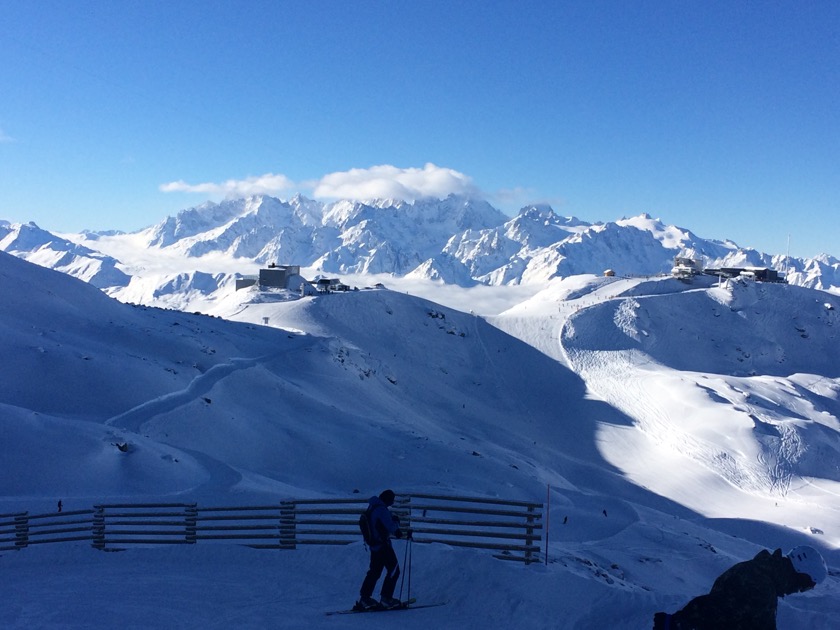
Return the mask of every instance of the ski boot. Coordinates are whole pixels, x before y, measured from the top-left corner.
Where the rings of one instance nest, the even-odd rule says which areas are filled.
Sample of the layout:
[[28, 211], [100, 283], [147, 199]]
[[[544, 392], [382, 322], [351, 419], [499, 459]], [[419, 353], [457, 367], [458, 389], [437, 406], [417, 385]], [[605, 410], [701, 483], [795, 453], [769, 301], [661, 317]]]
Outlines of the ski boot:
[[383, 608], [388, 609], [398, 608], [402, 605], [401, 601], [395, 598], [391, 597], [381, 597], [380, 604]]
[[364, 611], [368, 611], [376, 609], [380, 607], [380, 603], [376, 601], [376, 600], [369, 596], [361, 596], [354, 606], [354, 610]]

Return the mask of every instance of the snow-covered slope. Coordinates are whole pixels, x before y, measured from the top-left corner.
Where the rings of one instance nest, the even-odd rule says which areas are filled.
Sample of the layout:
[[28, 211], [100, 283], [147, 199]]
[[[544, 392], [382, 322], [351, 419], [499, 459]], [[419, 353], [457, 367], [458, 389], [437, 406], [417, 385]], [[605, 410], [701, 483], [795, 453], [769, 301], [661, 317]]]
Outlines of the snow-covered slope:
[[[494, 319], [494, 323], [567, 365], [583, 377], [589, 390], [633, 418], [635, 431], [605, 427], [598, 437], [603, 456], [640, 484], [710, 517], [759, 518], [806, 530], [820, 530], [825, 506], [834, 514], [839, 508], [832, 496], [840, 490], [840, 450], [837, 446], [840, 411], [840, 364], [837, 360], [839, 300], [820, 291], [784, 285], [738, 281], [719, 286], [711, 279], [698, 278], [690, 286], [674, 279], [613, 281], [592, 276], [556, 282], [540, 294]], [[733, 487], [740, 498], [733, 502]]]
[[[0, 338], [4, 366], [0, 389], [1, 511], [51, 512], [60, 498], [68, 510], [111, 499], [251, 503], [297, 496], [348, 496], [393, 487], [400, 492], [430, 491], [543, 500], [550, 484], [548, 564], [527, 567], [494, 560], [484, 552], [416, 544], [412, 592], [426, 601], [449, 600], [446, 607], [408, 613], [393, 621], [403, 627], [644, 628], [656, 610], [673, 610], [706, 589], [721, 571], [765, 546], [786, 548], [804, 541], [823, 549], [833, 574], [819, 589], [781, 601], [778, 624], [785, 628], [831, 628], [840, 614], [840, 517], [837, 504], [837, 377], [829, 362], [807, 358], [836, 351], [831, 297], [793, 287], [693, 286], [588, 277], [559, 281], [496, 323], [513, 328], [529, 345], [474, 316], [395, 291], [367, 290], [302, 299], [250, 290], [216, 303], [217, 317], [122, 304], [73, 279], [0, 253]], [[212, 547], [103, 554], [87, 547], [52, 545], [0, 556], [13, 593], [0, 601], [0, 622], [9, 627], [106, 627], [116, 619], [111, 602], [119, 601], [119, 623], [126, 626], [262, 627], [288, 620], [290, 627], [354, 627], [360, 620], [327, 618], [322, 612], [352, 603], [367, 562], [362, 544], [282, 553]], [[726, 353], [702, 344], [673, 321], [681, 313], [683, 327], [725, 319], [715, 338]], [[778, 364], [777, 345], [795, 374], [749, 375], [749, 369]], [[759, 319], [764, 333], [741, 341], [737, 321]], [[753, 360], [739, 377], [728, 373], [740, 357]]]
[[[281, 329], [118, 303], [80, 282], [26, 264], [4, 254], [2, 291], [16, 298], [4, 302], [1, 312], [7, 356], [14, 358], [15, 369], [4, 377], [0, 397], [19, 416], [47, 416], [55, 423], [82, 421], [102, 424], [104, 435], [122, 430], [206, 453], [230, 466], [299, 477], [307, 490], [350, 492], [356, 484], [369, 486], [395, 468], [428, 486], [461, 489], [472, 479], [439, 479], [427, 473], [449, 458], [471, 460], [488, 493], [531, 494], [546, 481], [544, 471], [535, 476], [532, 459], [554, 461], [573, 442], [577, 453], [592, 427], [563, 418], [584, 415], [574, 411], [585, 406], [582, 382], [567, 369], [478, 318], [399, 293], [375, 290], [311, 299], [245, 305], [235, 318], [285, 327]], [[369, 457], [371, 430], [389, 454], [370, 471], [358, 465]], [[304, 465], [317, 450], [333, 465], [308, 471]], [[560, 387], [566, 413], [543, 403]], [[529, 454], [526, 446], [540, 439], [547, 441], [548, 453]], [[71, 487], [41, 487], [49, 495], [73, 492]], [[511, 464], [519, 464], [518, 481], [511, 485]], [[484, 440], [505, 435], [503, 447]], [[522, 414], [530, 419], [525, 426], [515, 419]], [[551, 464], [561, 471], [562, 459]], [[289, 333], [286, 328], [311, 334]]]

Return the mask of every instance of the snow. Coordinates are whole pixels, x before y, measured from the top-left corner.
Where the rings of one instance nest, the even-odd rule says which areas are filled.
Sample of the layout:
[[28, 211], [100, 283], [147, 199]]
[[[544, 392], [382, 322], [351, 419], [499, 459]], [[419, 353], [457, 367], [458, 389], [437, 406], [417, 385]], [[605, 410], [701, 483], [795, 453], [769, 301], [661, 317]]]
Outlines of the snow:
[[[117, 302], [88, 284], [0, 253], [0, 327], [4, 364], [0, 388], [0, 514], [26, 510], [33, 514], [88, 508], [99, 502], [196, 501], [203, 505], [260, 504], [292, 497], [364, 497], [390, 486], [399, 493], [431, 492], [550, 501], [547, 562], [528, 566], [496, 560], [489, 552], [414, 544], [410, 594], [422, 602], [447, 601], [443, 607], [382, 614], [325, 616], [323, 612], [351, 606], [367, 566], [362, 544], [263, 552], [231, 545], [168, 546], [104, 553], [84, 544], [56, 544], [0, 553], [6, 595], [0, 600], [2, 627], [356, 628], [374, 623], [382, 627], [549, 628], [646, 628], [656, 610], [674, 610], [708, 589], [718, 573], [762, 549], [808, 543], [822, 549], [831, 571], [828, 580], [813, 591], [780, 600], [779, 628], [834, 628], [840, 611], [840, 454], [838, 450], [840, 370], [836, 361], [838, 298], [802, 287], [745, 283], [688, 285], [671, 279], [571, 277], [531, 287], [478, 287], [466, 290], [392, 278], [384, 284], [401, 290], [366, 290], [298, 299], [281, 292], [225, 291], [200, 315]], [[401, 563], [406, 543], [396, 542]]]

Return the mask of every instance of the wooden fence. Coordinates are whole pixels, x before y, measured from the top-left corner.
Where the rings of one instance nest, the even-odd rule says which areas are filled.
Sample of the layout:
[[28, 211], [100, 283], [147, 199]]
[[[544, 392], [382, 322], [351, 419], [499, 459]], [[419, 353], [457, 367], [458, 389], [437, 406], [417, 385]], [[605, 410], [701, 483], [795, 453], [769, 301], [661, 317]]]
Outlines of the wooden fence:
[[49, 514], [31, 515], [25, 512], [0, 516], [0, 551], [24, 548], [35, 544], [80, 541], [91, 541], [93, 528], [93, 510], [81, 510]]
[[[367, 499], [289, 499], [273, 505], [258, 506], [201, 507], [194, 503], [114, 504], [96, 505], [93, 509], [38, 515], [23, 513], [0, 515], [0, 551], [22, 549], [34, 544], [85, 541], [102, 550], [122, 549], [129, 545], [202, 544], [241, 544], [263, 549], [295, 549], [299, 544], [336, 545], [361, 541], [357, 520], [367, 505]], [[412, 530], [415, 543], [434, 543], [491, 550], [500, 558], [531, 563], [539, 560], [543, 540], [542, 503], [422, 494], [398, 496], [391, 511], [400, 518], [402, 528]]]

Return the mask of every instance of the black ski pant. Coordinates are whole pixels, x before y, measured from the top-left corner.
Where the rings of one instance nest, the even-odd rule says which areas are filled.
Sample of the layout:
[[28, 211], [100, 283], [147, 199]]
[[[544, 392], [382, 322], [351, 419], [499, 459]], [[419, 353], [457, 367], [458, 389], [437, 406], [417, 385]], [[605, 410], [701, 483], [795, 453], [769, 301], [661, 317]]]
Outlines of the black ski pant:
[[377, 582], [382, 573], [383, 569], [388, 569], [382, 585], [380, 593], [382, 598], [388, 598], [392, 597], [400, 574], [400, 570], [397, 557], [391, 545], [387, 544], [376, 550], [371, 550], [370, 555], [370, 562], [369, 569], [363, 582], [360, 592], [361, 597], [371, 597]]

